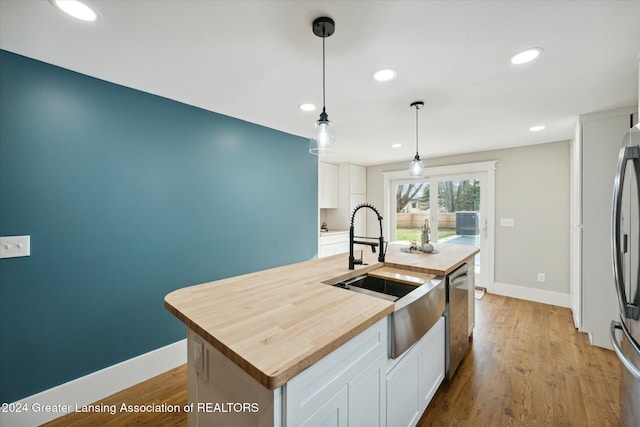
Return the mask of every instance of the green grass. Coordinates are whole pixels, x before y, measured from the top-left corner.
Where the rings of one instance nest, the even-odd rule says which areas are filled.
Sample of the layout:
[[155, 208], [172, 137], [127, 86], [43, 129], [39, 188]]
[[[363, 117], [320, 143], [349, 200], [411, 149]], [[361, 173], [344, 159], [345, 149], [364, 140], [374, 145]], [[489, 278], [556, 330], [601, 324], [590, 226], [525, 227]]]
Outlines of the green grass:
[[[420, 241], [421, 229], [417, 228], [396, 228], [396, 240]], [[457, 234], [455, 228], [443, 228], [438, 230], [438, 240]]]

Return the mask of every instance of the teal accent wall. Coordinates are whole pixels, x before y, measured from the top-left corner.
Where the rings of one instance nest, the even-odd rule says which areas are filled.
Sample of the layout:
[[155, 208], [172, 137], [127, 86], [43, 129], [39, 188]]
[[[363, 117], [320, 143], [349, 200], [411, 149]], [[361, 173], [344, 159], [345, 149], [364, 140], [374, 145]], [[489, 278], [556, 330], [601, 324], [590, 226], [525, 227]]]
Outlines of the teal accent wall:
[[0, 259], [0, 402], [11, 402], [185, 338], [187, 328], [164, 308], [164, 296], [177, 288], [309, 259], [317, 254], [317, 158], [308, 153], [308, 140], [80, 74], [5, 51], [0, 51], [0, 235], [31, 235], [31, 257]]

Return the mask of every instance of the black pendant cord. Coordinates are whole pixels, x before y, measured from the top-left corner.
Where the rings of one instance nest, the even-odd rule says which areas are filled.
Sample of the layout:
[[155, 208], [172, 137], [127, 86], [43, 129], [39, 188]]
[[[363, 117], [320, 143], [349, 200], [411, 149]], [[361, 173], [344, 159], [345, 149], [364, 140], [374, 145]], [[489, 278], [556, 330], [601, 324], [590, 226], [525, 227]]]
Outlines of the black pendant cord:
[[418, 121], [418, 112], [419, 108], [416, 104], [416, 155], [415, 159], [417, 160], [421, 159], [419, 157], [418, 143], [419, 139], [418, 130], [419, 132]]
[[325, 47], [325, 43], [326, 33], [324, 33], [322, 39], [322, 52], [323, 59], [322, 64], [323, 84], [322, 82], [323, 90], [323, 114], [325, 111], [326, 102], [325, 97]]

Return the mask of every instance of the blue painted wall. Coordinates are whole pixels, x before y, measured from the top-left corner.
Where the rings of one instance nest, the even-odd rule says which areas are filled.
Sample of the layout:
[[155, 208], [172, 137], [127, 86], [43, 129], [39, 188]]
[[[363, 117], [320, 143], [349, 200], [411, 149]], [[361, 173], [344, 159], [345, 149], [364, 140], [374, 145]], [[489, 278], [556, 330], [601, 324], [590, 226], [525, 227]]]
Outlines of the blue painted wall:
[[31, 257], [0, 260], [0, 403], [16, 400], [184, 338], [185, 326], [165, 310], [162, 300], [168, 292], [186, 286], [313, 258], [317, 251], [317, 158], [309, 154], [305, 139], [117, 85], [0, 50], [0, 235], [31, 235]]

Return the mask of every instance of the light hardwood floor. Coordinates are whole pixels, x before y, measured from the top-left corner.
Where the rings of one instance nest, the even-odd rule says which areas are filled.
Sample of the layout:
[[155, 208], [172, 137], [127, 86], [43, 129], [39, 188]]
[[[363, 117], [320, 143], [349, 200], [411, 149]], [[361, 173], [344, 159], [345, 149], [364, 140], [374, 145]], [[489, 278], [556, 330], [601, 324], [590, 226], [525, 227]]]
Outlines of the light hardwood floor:
[[[472, 344], [452, 381], [442, 385], [417, 426], [618, 426], [620, 364], [613, 352], [590, 345], [586, 336], [574, 330], [570, 309], [486, 294], [483, 299], [476, 301], [476, 325]], [[143, 405], [152, 403], [182, 406], [186, 404], [186, 368], [182, 366], [105, 399], [100, 402], [109, 405]], [[115, 415], [74, 413], [53, 421], [45, 426], [85, 426], [89, 425], [118, 426], [144, 425], [163, 426], [186, 426], [185, 413], [129, 414], [118, 411]]]

